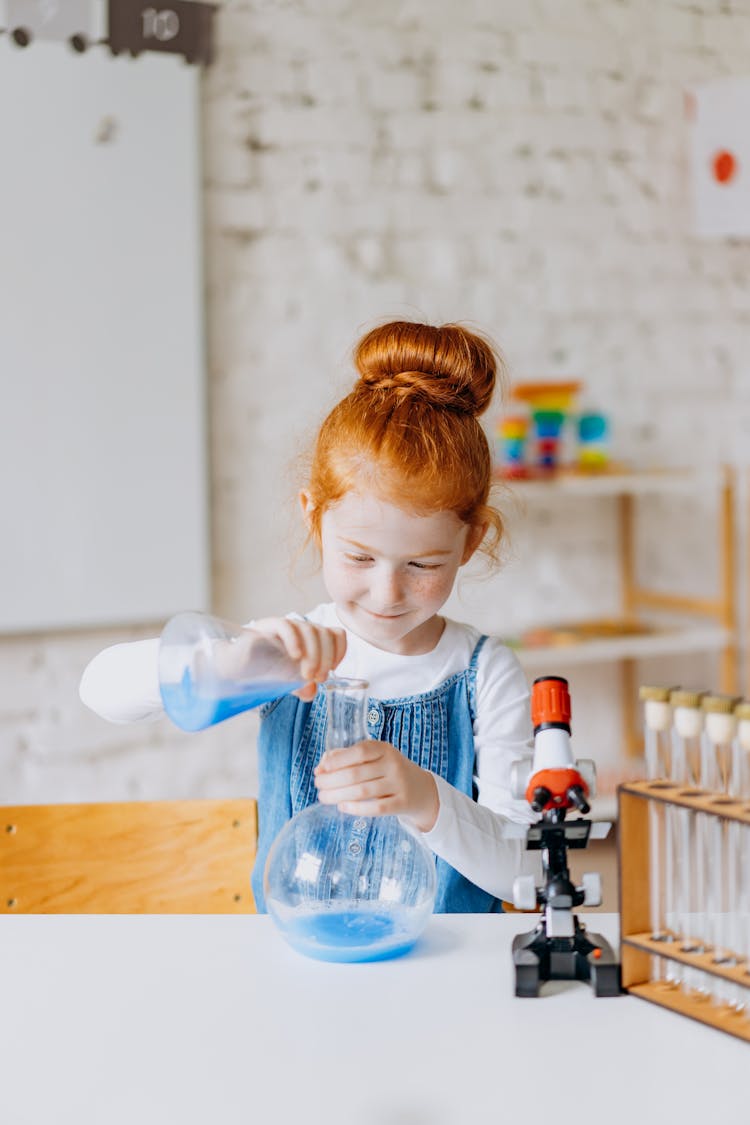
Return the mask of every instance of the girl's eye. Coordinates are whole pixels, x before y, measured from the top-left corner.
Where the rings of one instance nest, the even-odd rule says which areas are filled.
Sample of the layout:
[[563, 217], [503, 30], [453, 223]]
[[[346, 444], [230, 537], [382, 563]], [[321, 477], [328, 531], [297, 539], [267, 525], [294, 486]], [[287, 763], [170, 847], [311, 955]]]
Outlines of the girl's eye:
[[370, 556], [362, 555], [357, 555], [347, 554], [347, 560], [359, 563], [365, 563], [373, 561]]
[[439, 569], [442, 564], [437, 563], [435, 564], [428, 564], [414, 561], [408, 564], [418, 569], [431, 570]]

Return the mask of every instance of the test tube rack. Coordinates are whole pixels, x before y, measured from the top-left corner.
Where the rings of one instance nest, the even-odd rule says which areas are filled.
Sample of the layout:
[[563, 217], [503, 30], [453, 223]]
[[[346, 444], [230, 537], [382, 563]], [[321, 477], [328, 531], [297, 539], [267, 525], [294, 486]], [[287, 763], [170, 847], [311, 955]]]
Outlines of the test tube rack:
[[709, 998], [684, 992], [667, 981], [652, 979], [651, 966], [654, 957], [672, 960], [748, 989], [748, 1006], [750, 1006], [750, 964], [737, 953], [735, 965], [716, 964], [712, 952], [685, 952], [680, 941], [654, 940], [651, 935], [649, 879], [649, 803], [655, 801], [738, 822], [750, 828], [750, 802], [694, 789], [663, 780], [630, 782], [618, 788], [618, 849], [621, 927], [621, 960], [622, 986], [627, 992], [750, 1042], [750, 1021], [745, 1014], [714, 1005]]

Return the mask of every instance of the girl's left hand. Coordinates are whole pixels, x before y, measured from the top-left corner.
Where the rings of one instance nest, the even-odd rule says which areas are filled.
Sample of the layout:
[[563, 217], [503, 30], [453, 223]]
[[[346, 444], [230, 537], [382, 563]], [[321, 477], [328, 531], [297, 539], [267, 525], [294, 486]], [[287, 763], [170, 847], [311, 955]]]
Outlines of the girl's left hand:
[[325, 752], [314, 772], [320, 803], [337, 805], [342, 812], [365, 816], [398, 815], [408, 817], [421, 832], [428, 832], [434, 827], [439, 809], [438, 791], [432, 774], [413, 763], [390, 744], [377, 741], [364, 741], [348, 747], [329, 750]]

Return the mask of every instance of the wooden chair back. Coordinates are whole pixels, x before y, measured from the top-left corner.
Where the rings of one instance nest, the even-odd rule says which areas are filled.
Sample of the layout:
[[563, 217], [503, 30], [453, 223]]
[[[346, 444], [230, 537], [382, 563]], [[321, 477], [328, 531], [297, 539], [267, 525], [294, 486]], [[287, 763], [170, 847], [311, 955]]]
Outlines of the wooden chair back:
[[18, 806], [0, 808], [0, 913], [136, 914], [253, 913], [255, 908], [249, 881], [257, 843], [257, 805], [254, 799], [200, 800]]

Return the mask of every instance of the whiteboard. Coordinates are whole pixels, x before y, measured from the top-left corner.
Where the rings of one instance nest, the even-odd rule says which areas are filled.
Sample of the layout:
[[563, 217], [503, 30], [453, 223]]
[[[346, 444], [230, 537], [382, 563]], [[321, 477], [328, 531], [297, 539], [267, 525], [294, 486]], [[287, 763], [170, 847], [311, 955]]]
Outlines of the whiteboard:
[[199, 128], [199, 70], [175, 56], [114, 57], [101, 45], [80, 56], [61, 43], [39, 41], [22, 50], [3, 37], [0, 41], [0, 633], [157, 621], [179, 609], [207, 607], [209, 576]]

